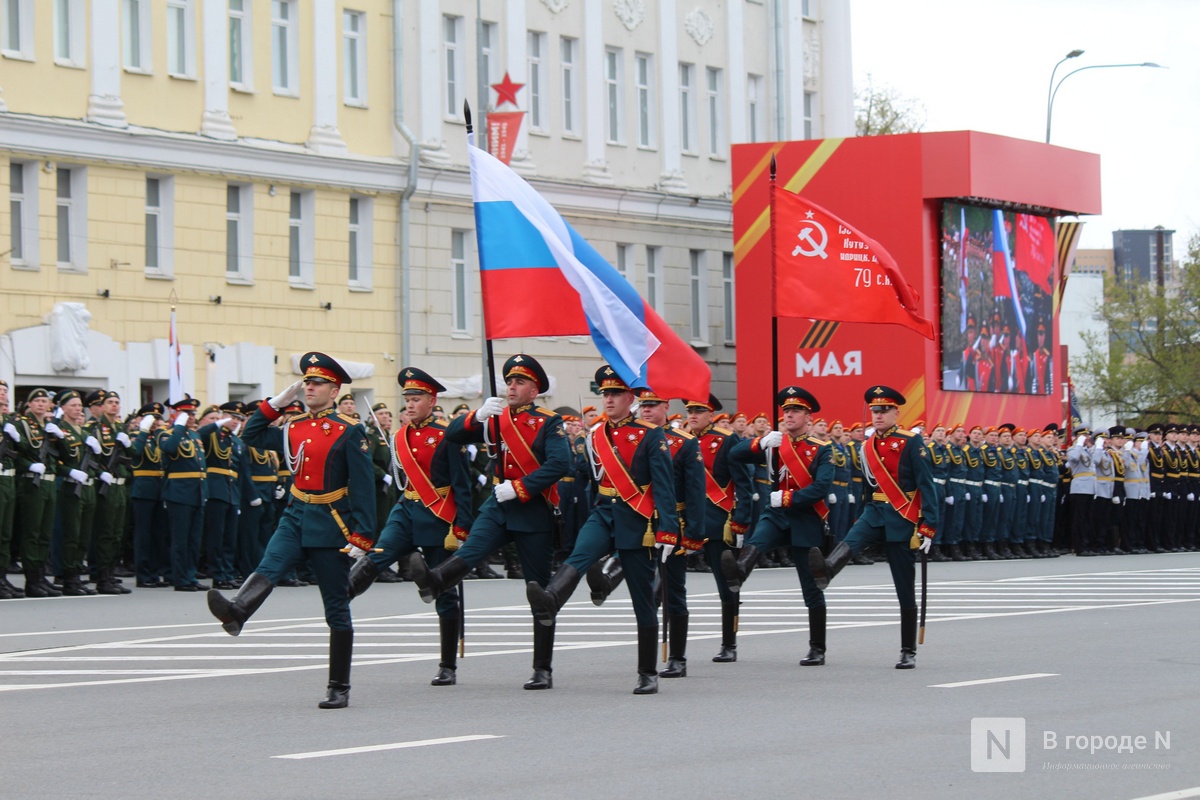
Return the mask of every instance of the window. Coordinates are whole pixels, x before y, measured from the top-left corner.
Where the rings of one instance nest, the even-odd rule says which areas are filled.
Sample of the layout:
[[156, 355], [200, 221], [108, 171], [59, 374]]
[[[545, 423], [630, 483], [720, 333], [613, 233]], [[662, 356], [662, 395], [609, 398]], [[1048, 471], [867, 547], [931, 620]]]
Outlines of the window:
[[443, 40], [444, 98], [445, 104], [443, 108], [445, 116], [450, 119], [459, 119], [466, 89], [462, 50], [460, 46], [463, 22], [461, 17], [443, 15]]
[[801, 14], [803, 18], [814, 18], [813, 7], [813, 0], [801, 0]]
[[577, 105], [579, 93], [577, 68], [578, 39], [562, 37], [560, 43], [561, 80], [562, 98], [562, 124], [564, 132], [570, 134], [577, 134], [579, 130], [579, 119], [580, 113]]
[[747, 79], [748, 141], [752, 143], [762, 141], [766, 134], [762, 93], [763, 89], [763, 80], [762, 76], [750, 74]]
[[276, 94], [297, 96], [299, 92], [299, 84], [297, 63], [298, 55], [298, 16], [296, 3], [292, 0], [271, 0], [272, 15], [271, 22], [272, 72], [273, 88]]
[[723, 152], [723, 142], [721, 113], [722, 105], [721, 91], [723, 78], [721, 69], [709, 67], [706, 70], [706, 92], [708, 123], [709, 155], [720, 156]]
[[805, 92], [803, 98], [803, 125], [804, 129], [803, 134], [803, 139], [812, 139], [814, 135], [814, 126], [813, 122], [815, 102], [815, 93], [811, 92]]
[[705, 263], [706, 252], [698, 250], [689, 250], [690, 270], [690, 301], [691, 305], [690, 324], [691, 339], [698, 344], [705, 343], [707, 336], [707, 301]]
[[87, 227], [86, 204], [86, 170], [82, 167], [67, 167], [59, 166], [56, 171], [57, 215], [57, 262], [60, 269], [86, 270]]
[[622, 67], [621, 50], [613, 48], [607, 48], [605, 52], [605, 67], [606, 107], [607, 115], [606, 120], [607, 142], [615, 144], [623, 143], [622, 129], [623, 125], [622, 116]]
[[252, 86], [252, 68], [253, 60], [246, 48], [252, 46], [251, 21], [251, 0], [229, 0], [229, 50], [230, 64], [229, 71], [231, 87], [248, 92]]
[[373, 199], [368, 197], [351, 196], [349, 200], [348, 275], [349, 286], [353, 289], [370, 289], [372, 284], [373, 249]]
[[194, 17], [191, 0], [167, 0], [167, 73], [174, 77], [193, 77], [195, 60], [194, 47]]
[[471, 334], [470, 300], [469, 293], [470, 281], [467, 273], [466, 252], [467, 231], [455, 230], [452, 232], [451, 249], [451, 270], [452, 274], [451, 301], [451, 332], [462, 334]]
[[346, 11], [343, 14], [343, 66], [344, 102], [348, 105], [366, 106], [366, 49], [365, 16], [364, 12]]
[[170, 176], [158, 177], [148, 176], [146, 180], [145, 237], [145, 271], [148, 277], [169, 277], [173, 275], [173, 180]]
[[54, 0], [54, 58], [58, 65], [84, 67], [86, 58], [85, 30], [83, 0]]
[[630, 273], [633, 263], [634, 258], [633, 245], [627, 244], [618, 244], [616, 251], [616, 268], [620, 275], [631, 282]]
[[529, 30], [527, 40], [527, 65], [528, 73], [527, 78], [529, 93], [529, 109], [531, 129], [540, 131], [546, 129], [546, 118], [545, 105], [543, 53], [545, 46], [546, 34]]
[[150, 0], [122, 0], [123, 54], [123, 66], [128, 71], [149, 73], [152, 67], [151, 59], [150, 18]]
[[289, 225], [289, 282], [295, 288], [314, 288], [314, 193], [310, 191], [302, 191], [292, 190], [290, 194]]
[[25, 163], [13, 161], [9, 165], [10, 177], [9, 191], [10, 197], [10, 248], [9, 261], [15, 267], [39, 268], [38, 250], [39, 246], [38, 228], [37, 175], [39, 165], [35, 162]]
[[639, 52], [635, 57], [635, 78], [637, 97], [638, 129], [638, 145], [642, 147], [653, 147], [654, 141], [653, 112], [654, 108], [653, 93], [653, 64], [651, 55]]
[[646, 299], [652, 309], [661, 314], [662, 310], [663, 291], [661, 271], [661, 247], [646, 246]]
[[227, 227], [226, 258], [227, 281], [238, 283], [247, 283], [252, 280], [253, 250], [253, 187], [249, 185], [228, 184], [227, 192], [226, 229]]
[[733, 254], [727, 252], [723, 254], [722, 269], [722, 286], [724, 310], [723, 326], [724, 330], [724, 343], [729, 344], [735, 344], [735, 299], [734, 266]]
[[0, 33], [0, 51], [5, 57], [32, 60], [34, 56], [33, 28], [34, 0], [3, 0], [3, 13], [0, 17], [0, 24], [4, 25]]
[[693, 83], [694, 65], [680, 63], [679, 68], [680, 117], [680, 134], [681, 150], [685, 152], [693, 152], [695, 148], [695, 112], [693, 92]]
[[496, 23], [483, 21], [482, 26], [479, 55], [482, 60], [482, 73], [485, 77], [487, 86], [499, 82], [500, 78], [496, 73], [496, 66], [499, 62], [497, 50], [498, 36], [498, 28]]

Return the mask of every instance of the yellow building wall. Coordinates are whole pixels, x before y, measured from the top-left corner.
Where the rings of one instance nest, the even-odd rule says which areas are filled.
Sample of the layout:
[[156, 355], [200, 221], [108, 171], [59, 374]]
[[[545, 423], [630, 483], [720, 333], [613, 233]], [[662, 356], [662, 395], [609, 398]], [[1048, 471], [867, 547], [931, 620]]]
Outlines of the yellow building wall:
[[[83, 68], [55, 64], [51, 3], [38, 0], [37, 12], [34, 22], [34, 62], [0, 57], [0, 85], [3, 89], [3, 96], [10, 112], [27, 113], [44, 116], [82, 119], [86, 114], [90, 82], [89, 71], [91, 60], [90, 36], [85, 36], [84, 51], [86, 55]], [[84, 17], [90, 27], [90, 2]]]
[[338, 4], [337, 18], [338, 22], [337, 53], [338, 63], [338, 128], [350, 151], [359, 154], [382, 157], [395, 156], [392, 110], [392, 34], [393, 18], [388, 4], [382, 4], [390, 10], [386, 12], [366, 11], [367, 85], [367, 108], [345, 105], [344, 82], [345, 65], [344, 42], [341, 32], [343, 10], [363, 10], [365, 3], [351, 0]]
[[229, 91], [229, 113], [238, 136], [296, 143], [308, 141], [313, 122], [314, 73], [313, 68], [313, 15], [310, 3], [299, 3], [298, 54], [298, 75], [299, 97], [274, 94], [272, 81], [271, 10], [269, 0], [255, 0], [252, 4], [252, 47], [247, 48], [253, 59], [253, 92]]

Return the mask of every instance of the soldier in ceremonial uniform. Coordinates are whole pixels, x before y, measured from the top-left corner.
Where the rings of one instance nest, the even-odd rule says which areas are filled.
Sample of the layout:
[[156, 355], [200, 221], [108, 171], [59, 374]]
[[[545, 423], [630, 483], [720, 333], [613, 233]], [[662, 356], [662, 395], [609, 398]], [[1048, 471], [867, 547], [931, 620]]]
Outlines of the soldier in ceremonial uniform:
[[81, 579], [82, 567], [87, 555], [95, 507], [95, 491], [94, 487], [95, 455], [100, 445], [83, 427], [85, 422], [83, 406], [79, 391], [63, 389], [53, 399], [58, 409], [56, 423], [65, 434], [59, 444], [58, 470], [60, 483], [57, 499], [57, 510], [59, 529], [56, 533], [59, 571], [62, 577], [62, 592], [68, 596], [82, 596], [96, 594], [96, 590], [89, 587]]
[[[351, 383], [351, 378], [335, 359], [322, 353], [309, 351], [300, 359], [305, 375], [274, 398], [261, 404], [246, 424], [245, 441], [250, 446], [282, 453], [295, 476], [289, 503], [261, 561], [231, 601], [214, 589], [208, 593], [208, 608], [234, 637], [270, 594], [274, 585], [306, 557], [316, 575], [330, 632], [329, 678], [326, 697], [318, 704], [320, 708], [345, 708], [348, 704], [353, 637], [350, 609], [349, 576], [352, 559], [364, 556], [374, 548], [375, 519], [374, 479], [365, 428], [352, 418], [335, 410], [334, 400], [340, 387]], [[293, 417], [281, 430], [270, 425], [302, 390], [308, 413]]]
[[[829, 427], [829, 437], [831, 446], [832, 462], [835, 470], [829, 496], [826, 498], [829, 510], [827, 522], [828, 531], [834, 542], [843, 540], [852, 522], [851, 516], [854, 506], [850, 500], [850, 492], [852, 473], [849, 438], [842, 423], [835, 419]], [[794, 562], [798, 566], [804, 560]]]
[[[171, 403], [174, 416], [169, 432], [162, 436], [159, 443], [164, 471], [163, 499], [166, 505], [170, 535], [171, 578], [175, 591], [191, 592], [209, 589], [196, 581], [196, 572], [199, 559], [207, 492], [204, 450], [195, 417], [200, 402], [185, 393], [184, 397]], [[211, 428], [205, 433], [212, 433], [216, 428]]]
[[114, 391], [98, 390], [89, 394], [86, 399], [94, 420], [87, 430], [100, 444], [100, 452], [96, 455], [99, 466], [92, 540], [94, 559], [89, 556], [89, 564], [99, 594], [126, 594], [130, 592], [115, 574], [120, 555], [126, 518], [131, 439], [123, 429], [120, 396]]
[[218, 407], [216, 414], [205, 414], [214, 420], [201, 428], [199, 433], [206, 460], [207, 501], [204, 512], [204, 527], [207, 544], [207, 568], [215, 589], [234, 589], [237, 578], [236, 560], [239, 528], [238, 519], [243, 494], [253, 494], [245, 468], [245, 444], [233, 433], [243, 419], [241, 404], [235, 402], [228, 402]]
[[1110, 521], [1119, 515], [1120, 509], [1112, 507], [1121, 503], [1123, 491], [1118, 494], [1116, 484], [1116, 473], [1118, 468], [1107, 445], [1106, 431], [1100, 431], [1095, 440], [1092, 455], [1092, 462], [1095, 472], [1095, 492], [1093, 500], [1092, 519], [1093, 523], [1089, 530], [1088, 548], [1093, 555], [1107, 555], [1112, 554]]
[[[405, 367], [397, 376], [410, 422], [401, 426], [390, 444], [386, 439], [381, 447], [388, 455], [390, 473], [393, 460], [404, 492], [391, 509], [378, 542], [379, 551], [358, 560], [350, 572], [351, 595], [356, 596], [367, 590], [379, 573], [420, 548], [428, 565], [438, 566], [467, 538], [473, 519], [469, 465], [465, 447], [445, 439], [449, 423], [432, 416], [432, 408], [444, 387], [426, 372], [415, 367]], [[450, 585], [437, 596], [436, 606], [439, 619], [441, 660], [432, 686], [456, 684], [457, 650], [462, 620], [457, 585]]]
[[367, 424], [368, 438], [371, 444], [371, 457], [376, 478], [375, 490], [376, 494], [376, 520], [381, 532], [397, 500], [397, 488], [394, 484], [391, 465], [392, 455], [388, 442], [392, 428], [392, 415], [385, 403], [380, 402], [371, 407], [371, 414]]
[[1200, 440], [1200, 426], [1191, 423], [1187, 427], [1186, 442], [1183, 448], [1186, 459], [1185, 469], [1187, 477], [1187, 485], [1184, 493], [1185, 501], [1184, 524], [1180, 543], [1181, 549], [1188, 551], [1197, 551], [1198, 508], [1200, 504], [1198, 498], [1200, 491]]
[[699, 439], [699, 449], [705, 465], [707, 498], [704, 530], [692, 535], [696, 539], [707, 539], [704, 551], [715, 581], [722, 608], [722, 635], [720, 651], [712, 660], [721, 664], [737, 661], [737, 633], [738, 596], [729, 586], [720, 568], [722, 554], [728, 549], [741, 547], [751, 519], [753, 502], [752, 473], [748, 465], [734, 461], [730, 455], [740, 440], [728, 429], [715, 426], [712, 421], [713, 414], [721, 409], [721, 403], [711, 393], [707, 400], [690, 399], [685, 401], [688, 430]]
[[[249, 493], [243, 493], [241, 509], [238, 522], [236, 570], [240, 576], [249, 575], [260, 561], [277, 519], [275, 511], [275, 494], [279, 481], [279, 454], [271, 450], [250, 447], [241, 441], [245, 450], [244, 469], [249, 478]], [[243, 414], [256, 408], [262, 403], [255, 401], [244, 405]]]
[[134, 560], [136, 584], [139, 588], [156, 588], [171, 585], [161, 580], [169, 565], [169, 528], [162, 498], [164, 478], [163, 456], [160, 449], [166, 426], [163, 421], [166, 411], [162, 403], [148, 403], [139, 410], [138, 433], [133, 440], [130, 450], [131, 455], [132, 484], [130, 493], [133, 521]]
[[14, 599], [20, 597], [20, 591], [7, 580], [4, 570], [12, 559], [11, 547], [16, 503], [16, 447], [21, 443], [21, 437], [15, 423], [17, 418], [9, 411], [9, 387], [6, 381], [0, 379], [0, 461], [0, 599]]
[[777, 546], [790, 546], [808, 612], [809, 632], [809, 651], [799, 664], [803, 666], [823, 665], [825, 661], [827, 612], [824, 594], [814, 581], [806, 556], [809, 548], [821, 548], [827, 518], [830, 514], [827, 504], [836, 471], [833, 444], [807, 434], [810, 415], [821, 410], [818, 401], [811, 393], [799, 386], [789, 386], [777, 391], [776, 404], [783, 413], [782, 431], [773, 431], [737, 445], [730, 456], [739, 463], [764, 463], [776, 479], [769, 494], [769, 505], [737, 558], [731, 550], [722, 554], [721, 570], [731, 590], [738, 593], [763, 553]]
[[937, 496], [926, 450], [921, 435], [898, 427], [899, 407], [906, 402], [901, 392], [878, 384], [865, 392], [865, 399], [871, 410], [874, 435], [864, 446], [864, 470], [871, 493], [863, 512], [842, 543], [837, 544], [827, 560], [818, 548], [809, 549], [808, 560], [817, 588], [824, 590], [832, 578], [846, 565], [854, 552], [870, 544], [884, 544], [896, 591], [901, 613], [901, 657], [895, 666], [898, 670], [915, 668], [918, 613], [914, 587], [915, 577], [914, 551], [919, 548], [927, 553], [940, 522], [940, 507], [936, 504], [925, 504], [923, 499]]
[[[516, 354], [504, 362], [503, 374], [507, 389], [507, 401], [490, 396], [478, 410], [452, 420], [446, 435], [450, 441], [462, 445], [483, 444], [499, 453], [493, 464], [493, 490], [478, 511], [466, 543], [438, 566], [430, 569], [419, 553], [414, 552], [409, 559], [409, 577], [417, 584], [423, 601], [430, 602], [506, 542], [515, 542], [525, 580], [544, 586], [550, 581], [555, 509], [558, 499], [556, 483], [570, 470], [571, 453], [561, 417], [548, 409], [533, 405], [538, 395], [549, 389], [548, 377], [540, 364], [528, 354]], [[534, 620], [533, 675], [523, 686], [532, 691], [552, 688], [553, 625], [543, 625]]]
[[[945, 507], [949, 496], [947, 488], [950, 464], [947, 446], [947, 433], [945, 425], [937, 422], [928, 432], [929, 437], [925, 443], [930, 459], [934, 483], [937, 489], [937, 501], [942, 510], [944, 533], [947, 511]], [[950, 543], [942, 537], [939, 537], [940, 542], [932, 545], [929, 555], [929, 561], [940, 562], [950, 561], [950, 557], [942, 552], [942, 546]], [[925, 433], [924, 427], [919, 425], [914, 430], [918, 433]]]
[[1066, 462], [1071, 474], [1069, 499], [1071, 523], [1070, 540], [1072, 551], [1078, 556], [1094, 556], [1090, 546], [1090, 530], [1094, 513], [1093, 506], [1096, 490], [1095, 468], [1093, 462], [1093, 449], [1089, 440], [1090, 432], [1086, 427], [1076, 428], [1076, 438], [1074, 443], [1067, 451]]
[[353, 417], [357, 419], [357, 410], [355, 398], [352, 393], [348, 392], [337, 398], [337, 412], [345, 416]]
[[552, 626], [556, 615], [578, 585], [582, 572], [615, 550], [621, 561], [637, 621], [637, 683], [633, 694], [652, 694], [658, 691], [656, 648], [658, 637], [658, 620], [653, 589], [656, 548], [665, 564], [681, 541], [676, 502], [673, 463], [665, 433], [660, 427], [634, 417], [631, 411], [636, 394], [608, 364], [598, 369], [595, 378], [602, 396], [606, 421], [588, 432], [588, 450], [598, 487], [598, 499], [579, 535], [574, 550], [545, 588], [531, 580], [527, 585], [527, 596], [536, 618], [544, 625]]
[[985, 509], [984, 490], [985, 465], [983, 452], [984, 438], [984, 428], [978, 424], [970, 427], [966, 444], [963, 449], [963, 454], [966, 470], [964, 481], [966, 489], [963, 496], [966, 507], [963, 517], [962, 554], [968, 560], [980, 560], [987, 557], [984, 551], [983, 538], [984, 513]]
[[45, 389], [37, 388], [30, 392], [26, 400], [27, 412], [16, 425], [21, 440], [17, 450], [16, 469], [18, 477], [18, 523], [22, 531], [21, 560], [25, 575], [24, 593], [26, 597], [58, 597], [63, 593], [46, 578], [46, 566], [55, 519], [57, 494], [56, 484], [58, 443], [66, 435], [51, 417], [51, 397]]
[[1143, 432], [1135, 432], [1134, 437], [1127, 441], [1121, 453], [1125, 463], [1126, 512], [1126, 541], [1129, 552], [1140, 554], [1148, 553], [1145, 536], [1146, 532], [1147, 510], [1150, 495], [1147, 433]]
[[1156, 421], [1147, 427], [1148, 445], [1147, 452], [1149, 483], [1149, 501], [1147, 514], [1146, 541], [1146, 549], [1152, 553], [1164, 553], [1162, 532], [1164, 512], [1164, 507], [1167, 501], [1164, 496], [1166, 472], [1163, 451], [1165, 447], [1163, 440], [1164, 425]]

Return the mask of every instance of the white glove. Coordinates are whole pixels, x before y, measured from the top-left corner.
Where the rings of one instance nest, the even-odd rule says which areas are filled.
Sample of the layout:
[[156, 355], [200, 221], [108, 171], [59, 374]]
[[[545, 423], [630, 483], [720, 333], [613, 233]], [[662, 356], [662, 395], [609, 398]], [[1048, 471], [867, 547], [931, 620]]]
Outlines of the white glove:
[[920, 538], [920, 543], [918, 549], [924, 553], [928, 553], [932, 545], [932, 538], [921, 535]]
[[1148, 449], [1149, 444], [1149, 440], [1142, 440], [1139, 446], [1139, 449], [1144, 451]]
[[252, 507], [257, 507], [262, 505], [262, 498], [257, 497], [250, 501], [249, 506]]
[[105, 471], [99, 475], [99, 480], [106, 484], [112, 485], [114, 481], [114, 478], [109, 472]]
[[1127, 441], [1123, 446], [1123, 450], [1128, 451], [1132, 451], [1134, 445], [1133, 441]]
[[223, 417], [216, 420], [215, 424], [220, 428], [234, 428], [237, 422], [231, 417]]
[[783, 493], [782, 489], [777, 491], [772, 491], [770, 495], [770, 506], [774, 508], [780, 508], [783, 504]]
[[28, 472], [38, 475], [44, 475], [46, 468], [44, 464], [40, 462], [35, 462], [28, 467]]
[[188, 419], [188, 415], [185, 413], [179, 413], [175, 418], [173, 422], [174, 426], [186, 427]]
[[94, 454], [100, 454], [101, 450], [100, 442], [93, 436], [89, 436], [85, 439], [85, 443]]
[[78, 469], [71, 469], [69, 472], [69, 477], [80, 483], [86, 483], [88, 479], [88, 475], [84, 472]]
[[655, 548], [659, 550], [661, 560], [663, 564], [666, 564], [670, 556], [674, 550], [674, 546], [665, 544], [660, 542], [655, 544]]
[[954, 497], [951, 495], [947, 495], [946, 498], [946, 504], [952, 506], [954, 503]]
[[848, 497], [848, 503], [852, 505], [856, 503], [855, 497], [854, 494], [849, 494]]
[[758, 492], [756, 492], [752, 494], [752, 500], [756, 502], [760, 499], [760, 496]]
[[1195, 501], [1195, 497], [1194, 493], [1189, 493], [1187, 496], [1187, 500], [1191, 501]]
[[47, 422], [44, 427], [44, 432], [55, 435], [57, 438], [61, 439], [65, 438], [65, 433], [53, 422]]
[[63, 408], [60, 406], [56, 407], [53, 413], [53, 419], [62, 419], [63, 415]]
[[390, 487], [393, 483], [393, 477], [389, 474], [385, 474], [383, 477], [383, 481], [386, 486]]
[[497, 502], [501, 503], [513, 500], [517, 498], [516, 490], [514, 489], [511, 481], [505, 481], [495, 486], [494, 493]]
[[1102, 450], [1104, 446], [1105, 441], [1105, 437], [1101, 436], [1097, 436], [1095, 440], [1095, 450]]
[[156, 420], [153, 415], [147, 414], [140, 419], [139, 426], [139, 430], [142, 432], [148, 432], [154, 424]]
[[282, 500], [286, 493], [286, 488], [282, 485], [276, 485], [274, 492], [274, 500]]
[[1164, 497], [1168, 500], [1174, 499], [1173, 498], [1173, 494], [1170, 492], [1164, 492]]
[[[971, 499], [971, 494], [968, 492], [964, 494], [964, 500], [966, 501], [970, 501]], [[985, 498], [985, 503], [986, 501], [986, 496]]]
[[920, 426], [916, 426], [911, 429], [913, 433], [920, 434], [924, 432]]
[[837, 497], [836, 494], [831, 492], [827, 497], [827, 505], [835, 505], [837, 501]]
[[1115, 505], [1120, 505], [1121, 502], [1121, 498], [1117, 497], [1113, 497], [1111, 502]]
[[1075, 441], [1075, 447], [1081, 447], [1085, 444], [1086, 440], [1086, 436], [1081, 434], [1077, 438]]
[[348, 549], [347, 553], [351, 558], [356, 560], [366, 555], [366, 551], [354, 545], [350, 545]]
[[1158, 492], [1151, 492], [1150, 494], [1150, 498], [1152, 499], [1156, 499], [1157, 497]]
[[999, 497], [999, 501], [1002, 505], [1005, 501], [1005, 499], [1003, 493], [1002, 493], [997, 497]]
[[735, 534], [735, 547], [739, 549], [743, 547], [745, 538], [744, 534]]
[[1027, 505], [1031, 500], [1031, 499], [1029, 495], [1026, 495], [1026, 499]]
[[1046, 501], [1046, 497], [1045, 495], [1041, 495], [1040, 498], [1040, 502], [1044, 503]]
[[4, 425], [3, 429], [6, 435], [7, 435], [15, 442], [20, 443], [20, 436], [17, 430], [13, 424], [10, 422]]
[[765, 449], [778, 448], [783, 440], [783, 434], [778, 431], [770, 431], [762, 436], [759, 440], [760, 448]]
[[467, 452], [470, 459], [473, 460], [476, 456], [478, 452], [478, 448], [473, 444], [469, 444], [467, 447]]
[[497, 397], [489, 397], [484, 402], [480, 409], [476, 412], [476, 420], [483, 421], [498, 414], [503, 411], [506, 406], [506, 402]]
[[982, 502], [987, 503], [988, 501], [988, 496], [986, 493], [982, 494]]
[[872, 427], [868, 427], [866, 430], [865, 437], [868, 438], [875, 434], [875, 429]]
[[117, 433], [116, 439], [118, 443], [127, 448], [131, 447], [131, 441], [127, 433], [122, 431]]
[[295, 382], [285, 389], [279, 394], [273, 397], [268, 401], [270, 406], [277, 411], [282, 409], [299, 397], [303, 389], [303, 379]]
[[487, 476], [484, 474], [480, 474], [478, 477], [478, 482], [480, 486], [484, 486], [487, 482]]

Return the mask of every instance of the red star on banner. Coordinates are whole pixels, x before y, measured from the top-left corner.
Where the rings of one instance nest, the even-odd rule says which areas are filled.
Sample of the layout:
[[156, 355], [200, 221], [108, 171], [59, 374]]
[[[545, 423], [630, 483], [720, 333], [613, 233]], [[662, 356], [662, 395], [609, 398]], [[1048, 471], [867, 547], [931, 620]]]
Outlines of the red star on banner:
[[502, 82], [496, 84], [492, 84], [491, 87], [497, 94], [497, 108], [508, 102], [515, 106], [519, 105], [515, 94], [526, 84], [518, 84], [513, 82], [506, 71]]

